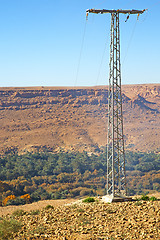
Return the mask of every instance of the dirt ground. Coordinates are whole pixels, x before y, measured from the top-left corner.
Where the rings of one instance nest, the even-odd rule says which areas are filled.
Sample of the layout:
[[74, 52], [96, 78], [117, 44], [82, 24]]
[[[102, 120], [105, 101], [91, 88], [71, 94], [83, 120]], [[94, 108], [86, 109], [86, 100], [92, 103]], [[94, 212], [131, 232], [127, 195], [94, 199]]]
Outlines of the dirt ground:
[[[111, 239], [122, 240], [122, 239], [129, 240], [133, 239], [142, 240], [152, 239], [156, 240], [160, 239], [160, 201], [142, 201], [122, 202], [104, 203], [98, 198], [94, 203], [83, 203], [82, 200], [77, 200], [72, 204], [63, 204], [62, 201], [57, 200], [57, 204], [61, 202], [62, 205], [53, 208], [45, 209], [41, 209], [37, 215], [28, 212], [21, 216], [14, 215], [16, 220], [22, 223], [22, 227], [17, 233], [13, 234], [12, 240], [35, 240], [39, 239], [48, 240], [82, 240], [80, 239], [89, 240]], [[8, 218], [14, 218], [11, 214]]]
[[73, 199], [64, 199], [62, 200], [47, 200], [36, 202], [32, 202], [34, 203], [24, 205], [16, 206], [12, 206], [0, 207], [0, 217], [6, 216], [7, 214], [11, 214], [15, 211], [19, 209], [21, 209], [25, 211], [29, 211], [42, 209], [43, 208], [48, 205], [53, 205], [51, 206], [57, 207], [74, 202], [77, 200]]

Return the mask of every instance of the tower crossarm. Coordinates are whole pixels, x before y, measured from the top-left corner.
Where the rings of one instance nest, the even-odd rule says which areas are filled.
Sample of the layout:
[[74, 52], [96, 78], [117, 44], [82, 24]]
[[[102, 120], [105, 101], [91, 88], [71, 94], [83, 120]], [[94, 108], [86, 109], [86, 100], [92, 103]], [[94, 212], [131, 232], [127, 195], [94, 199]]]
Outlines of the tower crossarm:
[[102, 10], [98, 9], [87, 9], [86, 12], [87, 14], [92, 13], [98, 14], [101, 13], [99, 14], [110, 13], [115, 13], [130, 14], [142, 14], [148, 9], [140, 10], [134, 10], [136, 9], [128, 10], [124, 10], [120, 9], [114, 10], [100, 9]]

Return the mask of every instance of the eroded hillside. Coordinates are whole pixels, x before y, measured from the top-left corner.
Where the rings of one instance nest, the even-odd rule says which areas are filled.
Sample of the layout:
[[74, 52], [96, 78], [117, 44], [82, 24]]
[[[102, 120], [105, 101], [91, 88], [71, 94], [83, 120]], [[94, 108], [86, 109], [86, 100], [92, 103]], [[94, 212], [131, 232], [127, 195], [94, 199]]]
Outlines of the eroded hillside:
[[[57, 150], [63, 148], [73, 150], [82, 150], [93, 151], [101, 147], [106, 145], [107, 133], [107, 117], [108, 87], [72, 88], [34, 87], [36, 88], [0, 88], [0, 152], [11, 148], [16, 148], [21, 152], [35, 149], [36, 148], [47, 148], [53, 150]], [[125, 85], [122, 90], [123, 94], [124, 129], [126, 149], [133, 150], [148, 151], [160, 149], [160, 84], [153, 85], [149, 85]]]

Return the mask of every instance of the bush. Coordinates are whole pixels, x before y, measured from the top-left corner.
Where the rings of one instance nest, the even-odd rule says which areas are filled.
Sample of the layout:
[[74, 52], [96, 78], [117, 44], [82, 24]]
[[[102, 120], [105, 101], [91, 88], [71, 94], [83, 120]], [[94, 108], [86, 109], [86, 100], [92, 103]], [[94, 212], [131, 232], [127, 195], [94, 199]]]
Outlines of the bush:
[[37, 215], [41, 212], [38, 210], [34, 210], [30, 212], [30, 215]]
[[61, 199], [61, 193], [57, 191], [58, 192], [53, 193], [52, 196], [53, 199]]
[[24, 210], [20, 209], [15, 211], [12, 213], [12, 216], [18, 216], [19, 217], [25, 215], [26, 213]]
[[88, 203], [95, 202], [95, 199], [91, 197], [89, 197], [83, 200], [84, 203]]
[[33, 201], [37, 201], [41, 200], [40, 193], [37, 192], [39, 191], [36, 191], [31, 194], [31, 198]]
[[28, 194], [24, 194], [26, 195], [23, 195], [19, 198], [25, 200], [26, 203], [31, 203], [31, 196]]
[[3, 201], [3, 205], [6, 206], [9, 200], [10, 201], [16, 199], [15, 195], [10, 195], [6, 197]]
[[52, 209], [53, 209], [55, 208], [51, 205], [47, 205], [45, 208], [45, 210]]
[[148, 199], [151, 201], [155, 201], [159, 200], [155, 197], [153, 196]]
[[17, 198], [16, 199], [12, 199], [7, 201], [6, 206], [13, 205], [18, 205], [16, 206], [21, 205], [25, 205], [26, 203], [25, 199]]
[[9, 221], [9, 220], [2, 219], [1, 221], [0, 219], [0, 239], [2, 240], [6, 240], [12, 238], [14, 233], [18, 232], [21, 227], [21, 224], [15, 220], [13, 219]]
[[149, 196], [145, 195], [141, 195], [143, 196], [139, 199], [141, 200], [148, 201], [149, 200]]
[[80, 208], [76, 210], [80, 213], [85, 212], [84, 209]]
[[142, 205], [142, 202], [141, 201], [137, 201], [136, 200], [135, 205], [138, 206]]

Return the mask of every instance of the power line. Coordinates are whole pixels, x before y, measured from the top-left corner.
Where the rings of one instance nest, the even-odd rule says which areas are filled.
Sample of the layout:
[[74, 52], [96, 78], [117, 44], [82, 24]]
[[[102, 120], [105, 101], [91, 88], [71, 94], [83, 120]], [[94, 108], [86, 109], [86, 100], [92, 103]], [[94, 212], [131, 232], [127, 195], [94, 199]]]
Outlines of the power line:
[[134, 27], [132, 31], [131, 35], [127, 48], [124, 58], [122, 62], [122, 66], [125, 61], [129, 50], [129, 49], [134, 35], [137, 24], [137, 19], [134, 26]]
[[81, 61], [82, 55], [84, 44], [86, 31], [87, 21], [87, 19], [86, 19], [84, 27], [84, 30], [82, 38], [81, 48], [80, 49], [80, 53], [78, 61], [77, 70], [76, 75], [75, 82], [74, 86], [78, 85], [77, 84], [78, 77], [80, 68]]
[[102, 56], [99, 67], [97, 78], [96, 80], [96, 84], [95, 84], [96, 86], [99, 80], [100, 75], [102, 66], [104, 59], [105, 54], [106, 52], [107, 46], [107, 42], [106, 40], [105, 44]]

